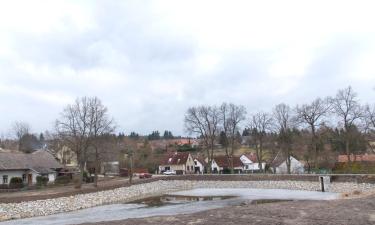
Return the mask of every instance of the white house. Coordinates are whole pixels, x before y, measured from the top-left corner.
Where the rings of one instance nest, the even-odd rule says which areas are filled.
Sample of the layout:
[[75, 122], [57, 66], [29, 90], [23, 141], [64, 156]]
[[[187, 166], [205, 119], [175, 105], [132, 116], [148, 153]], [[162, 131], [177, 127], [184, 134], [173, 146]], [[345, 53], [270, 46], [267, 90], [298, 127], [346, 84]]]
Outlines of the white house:
[[171, 153], [166, 155], [159, 166], [159, 173], [163, 173], [165, 171], [175, 171], [177, 175], [178, 174], [193, 174], [195, 171], [195, 166], [194, 161], [190, 153], [186, 152], [174, 152], [176, 153]]
[[[287, 174], [287, 168], [286, 157], [283, 157], [281, 153], [279, 152], [275, 158], [272, 163], [273, 169], [274, 167], [274, 172], [278, 174]], [[291, 174], [303, 174], [305, 171], [304, 167], [304, 163], [296, 159], [295, 157], [291, 156], [290, 157], [290, 168]]]
[[194, 158], [195, 169], [195, 173], [200, 174], [202, 174], [206, 172], [206, 167], [207, 163], [205, 161], [198, 158]]
[[[258, 162], [257, 158], [255, 154], [251, 153], [252, 154], [245, 154], [241, 155], [240, 159], [242, 162], [244, 166], [244, 172], [249, 173], [259, 172], [260, 170], [260, 165]], [[266, 165], [267, 164], [263, 162], [262, 165], [262, 169], [264, 170]]]
[[57, 176], [57, 171], [63, 167], [51, 154], [44, 150], [40, 150], [33, 153], [27, 154], [23, 153], [5, 152], [0, 152], [0, 184], [9, 184], [12, 177], [18, 177], [22, 178], [24, 183], [29, 185], [36, 184], [36, 176], [43, 176], [48, 177], [50, 182], [53, 182]]
[[[215, 156], [212, 161], [211, 165], [211, 169], [213, 173], [219, 173], [221, 174], [226, 172], [224, 171], [229, 171], [230, 169], [230, 164], [228, 158], [225, 156]], [[233, 165], [234, 173], [242, 173], [243, 171], [243, 164], [239, 157], [234, 156], [233, 159]]]

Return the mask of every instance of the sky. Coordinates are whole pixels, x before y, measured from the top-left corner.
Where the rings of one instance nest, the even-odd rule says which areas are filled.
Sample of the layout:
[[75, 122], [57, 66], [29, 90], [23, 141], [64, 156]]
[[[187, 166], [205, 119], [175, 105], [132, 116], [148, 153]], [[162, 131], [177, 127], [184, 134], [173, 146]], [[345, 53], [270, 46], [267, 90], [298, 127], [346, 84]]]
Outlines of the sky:
[[352, 86], [362, 103], [375, 103], [375, 1], [300, 1], [279, 0], [271, 1], [230, 0], [148, 1], [112, 1], [70, 1], [0, 0], [0, 134], [9, 136], [11, 124], [15, 121], [24, 121], [29, 123], [35, 133], [53, 129], [54, 121], [58, 119], [63, 108], [78, 97], [93, 96], [100, 98], [116, 122], [118, 132], [147, 134], [154, 130], [170, 130], [176, 135], [185, 135], [183, 120], [187, 107], [205, 104], [218, 105], [225, 101], [246, 106], [248, 114], [258, 111], [270, 111], [277, 104], [282, 102], [291, 105], [308, 103], [317, 97], [334, 96], [338, 89]]

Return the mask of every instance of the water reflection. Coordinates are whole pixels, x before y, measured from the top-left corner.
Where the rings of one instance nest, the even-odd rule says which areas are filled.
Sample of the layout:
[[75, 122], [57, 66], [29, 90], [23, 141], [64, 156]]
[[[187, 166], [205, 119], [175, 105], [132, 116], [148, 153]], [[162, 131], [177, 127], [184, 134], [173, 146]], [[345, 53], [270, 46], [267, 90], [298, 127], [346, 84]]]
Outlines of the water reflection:
[[147, 207], [158, 207], [166, 205], [177, 204], [184, 204], [193, 202], [212, 201], [218, 201], [233, 198], [236, 196], [189, 196], [169, 195], [161, 195], [163, 196], [150, 197], [139, 200], [137, 200], [130, 203], [137, 204], [142, 204], [146, 206]]

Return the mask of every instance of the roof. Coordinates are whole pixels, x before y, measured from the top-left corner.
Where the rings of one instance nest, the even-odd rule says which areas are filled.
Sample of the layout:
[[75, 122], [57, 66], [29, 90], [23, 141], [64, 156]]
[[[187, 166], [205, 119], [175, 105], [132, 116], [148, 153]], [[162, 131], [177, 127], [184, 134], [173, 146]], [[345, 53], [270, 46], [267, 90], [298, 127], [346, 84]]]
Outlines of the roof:
[[[273, 167], [277, 167], [281, 165], [282, 163], [286, 161], [286, 156], [284, 156], [284, 154], [280, 151], [279, 151], [274, 159], [271, 164]], [[293, 158], [303, 164], [304, 164], [304, 162], [299, 160], [293, 155], [289, 156], [292, 158]]]
[[53, 173], [54, 171], [48, 168], [42, 167], [34, 167], [29, 169], [32, 170], [39, 174], [46, 174]]
[[51, 155], [52, 154], [42, 150], [40, 150], [30, 154], [22, 153], [0, 152], [0, 170], [7, 170], [28, 169], [41, 170], [45, 171], [45, 169], [56, 169], [64, 167]]
[[186, 164], [187, 161], [190, 154], [191, 153], [185, 152], [176, 152], [174, 153], [166, 154], [166, 155], [162, 161], [162, 165], [179, 165]]
[[258, 162], [256, 154], [252, 153], [248, 153], [250, 154], [244, 154], [246, 157], [254, 163]]
[[[219, 167], [223, 167], [223, 168], [227, 167], [231, 167], [229, 166], [229, 162], [227, 156], [223, 155], [225, 156], [216, 156], [215, 155], [214, 160]], [[233, 167], [243, 167], [243, 164], [239, 157], [235, 156], [233, 156]]]
[[[350, 160], [353, 162], [375, 162], [375, 154], [366, 154], [362, 155], [350, 155]], [[339, 155], [338, 158], [338, 162], [348, 162], [348, 156], [346, 155]]]
[[194, 161], [196, 160], [202, 164], [204, 166], [208, 165], [207, 164], [207, 163], [204, 159], [197, 157], [196, 158], [195, 156]]

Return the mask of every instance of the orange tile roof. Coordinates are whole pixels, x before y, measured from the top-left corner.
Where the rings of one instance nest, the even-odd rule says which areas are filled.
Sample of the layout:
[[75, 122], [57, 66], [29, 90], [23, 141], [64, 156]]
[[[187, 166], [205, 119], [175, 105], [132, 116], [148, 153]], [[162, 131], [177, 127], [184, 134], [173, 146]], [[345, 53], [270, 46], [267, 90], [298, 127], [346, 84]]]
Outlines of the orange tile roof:
[[[350, 155], [350, 160], [353, 162], [375, 162], [375, 154], [366, 154], [362, 155]], [[340, 162], [345, 163], [343, 162], [348, 162], [348, 156], [346, 155], [339, 155], [338, 158], [338, 162]]]

